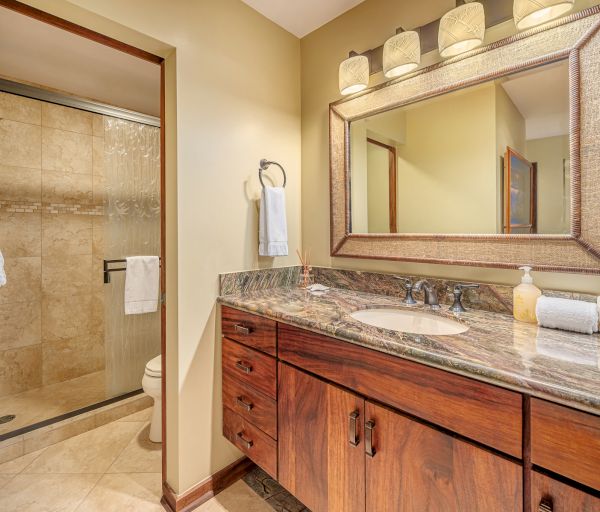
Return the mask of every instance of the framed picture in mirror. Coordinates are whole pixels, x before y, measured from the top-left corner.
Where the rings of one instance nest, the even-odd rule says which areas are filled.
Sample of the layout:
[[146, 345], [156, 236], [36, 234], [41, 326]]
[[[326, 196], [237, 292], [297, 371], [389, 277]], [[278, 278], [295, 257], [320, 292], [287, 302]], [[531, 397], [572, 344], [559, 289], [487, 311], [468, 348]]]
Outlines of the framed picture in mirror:
[[537, 233], [536, 219], [537, 205], [537, 163], [531, 162], [512, 148], [508, 147], [504, 159], [504, 221], [504, 233], [527, 234]]

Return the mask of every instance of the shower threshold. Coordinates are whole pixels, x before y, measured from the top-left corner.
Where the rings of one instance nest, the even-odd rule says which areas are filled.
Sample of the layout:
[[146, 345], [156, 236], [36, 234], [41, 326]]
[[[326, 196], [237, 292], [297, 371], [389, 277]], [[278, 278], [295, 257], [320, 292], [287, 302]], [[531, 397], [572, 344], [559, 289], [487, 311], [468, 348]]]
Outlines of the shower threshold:
[[0, 425], [0, 442], [105, 406], [142, 393], [142, 389], [135, 390], [115, 397], [107, 397], [105, 391], [104, 372], [101, 371], [59, 383], [37, 388], [0, 398], [0, 416], [9, 415], [15, 415], [15, 419], [11, 421]]

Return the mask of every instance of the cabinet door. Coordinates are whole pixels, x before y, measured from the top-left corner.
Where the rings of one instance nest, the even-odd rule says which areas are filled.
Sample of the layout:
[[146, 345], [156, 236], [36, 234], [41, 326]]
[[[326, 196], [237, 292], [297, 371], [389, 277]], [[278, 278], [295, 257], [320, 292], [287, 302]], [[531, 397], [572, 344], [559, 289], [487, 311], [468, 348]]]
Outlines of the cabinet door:
[[564, 484], [538, 472], [534, 471], [532, 474], [532, 497], [531, 512], [600, 512], [600, 499], [568, 485]]
[[382, 407], [367, 402], [365, 419], [366, 471], [366, 510], [370, 512], [476, 512], [503, 511], [518, 512], [523, 510], [522, 469], [520, 465]]
[[287, 365], [279, 363], [279, 394], [278, 399], [279, 425], [278, 429], [279, 449], [279, 482], [313, 512], [365, 512], [364, 474], [365, 462], [363, 436], [364, 400], [348, 392], [329, 384]]

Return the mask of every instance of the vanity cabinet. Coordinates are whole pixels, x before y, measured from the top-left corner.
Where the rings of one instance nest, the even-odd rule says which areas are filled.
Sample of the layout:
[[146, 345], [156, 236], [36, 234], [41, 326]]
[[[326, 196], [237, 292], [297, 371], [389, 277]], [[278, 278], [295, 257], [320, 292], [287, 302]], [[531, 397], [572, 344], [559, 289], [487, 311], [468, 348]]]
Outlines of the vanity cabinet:
[[365, 402], [363, 398], [280, 362], [279, 367], [279, 482], [313, 512], [341, 511], [348, 512], [365, 512], [365, 463], [363, 425]]
[[594, 496], [588, 493], [554, 479], [537, 471], [533, 471], [532, 476], [531, 512], [600, 512], [600, 498]]
[[314, 512], [600, 512], [600, 417], [388, 354], [281, 323], [272, 324], [252, 314], [223, 307], [223, 431], [225, 436]]

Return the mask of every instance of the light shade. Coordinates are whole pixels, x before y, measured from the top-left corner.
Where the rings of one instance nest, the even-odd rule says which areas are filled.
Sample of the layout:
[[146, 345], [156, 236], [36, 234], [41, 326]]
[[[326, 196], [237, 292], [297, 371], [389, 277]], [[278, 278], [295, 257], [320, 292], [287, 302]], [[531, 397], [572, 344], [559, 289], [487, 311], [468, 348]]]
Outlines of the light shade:
[[454, 9], [443, 16], [440, 21], [438, 40], [440, 55], [445, 58], [455, 56], [480, 46], [483, 42], [485, 31], [485, 15], [483, 5], [477, 2], [470, 2]]
[[519, 30], [522, 30], [533, 27], [557, 18], [568, 12], [573, 8], [575, 0], [515, 0], [513, 6], [513, 13], [516, 25]]
[[341, 63], [339, 69], [339, 88], [342, 95], [347, 95], [362, 91], [368, 87], [369, 79], [369, 62], [366, 56], [359, 55], [359, 56], [350, 57]]
[[413, 70], [418, 67], [421, 57], [419, 33], [412, 31], [407, 31], [398, 34], [392, 37], [385, 42], [383, 50], [383, 69], [385, 77], [392, 78], [400, 76]]

